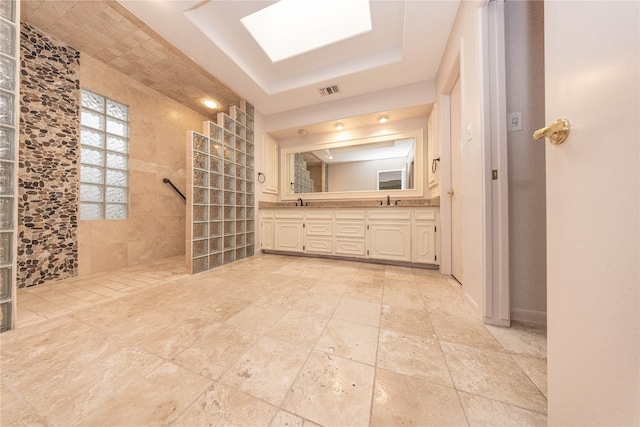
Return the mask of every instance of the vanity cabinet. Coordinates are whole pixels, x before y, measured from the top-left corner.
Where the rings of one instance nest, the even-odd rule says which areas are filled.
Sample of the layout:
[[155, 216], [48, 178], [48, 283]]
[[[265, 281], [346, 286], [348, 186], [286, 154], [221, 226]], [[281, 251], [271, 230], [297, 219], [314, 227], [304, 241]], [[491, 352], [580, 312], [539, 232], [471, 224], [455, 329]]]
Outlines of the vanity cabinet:
[[430, 207], [418, 208], [400, 207], [357, 209], [313, 209], [304, 207], [298, 210], [289, 208], [261, 211], [262, 249], [287, 252], [294, 252], [388, 261], [430, 264], [439, 264], [438, 257], [439, 240], [437, 232], [438, 219], [438, 208]]

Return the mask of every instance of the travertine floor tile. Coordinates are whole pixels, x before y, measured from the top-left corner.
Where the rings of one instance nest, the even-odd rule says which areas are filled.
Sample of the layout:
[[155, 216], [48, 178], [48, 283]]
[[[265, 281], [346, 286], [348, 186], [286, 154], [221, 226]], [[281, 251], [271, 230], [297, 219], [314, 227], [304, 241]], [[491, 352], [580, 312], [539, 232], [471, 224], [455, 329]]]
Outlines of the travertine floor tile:
[[538, 358], [533, 356], [519, 355], [511, 355], [515, 361], [523, 370], [543, 394], [547, 398], [547, 359]]
[[316, 345], [316, 349], [324, 352], [371, 365], [375, 365], [378, 337], [378, 328], [366, 325], [359, 324], [334, 318], [330, 321]]
[[215, 381], [194, 403], [171, 424], [176, 427], [187, 426], [268, 426], [270, 421], [278, 409], [261, 400]]
[[487, 325], [487, 329], [492, 333], [508, 352], [516, 354], [529, 355], [541, 358], [546, 358], [547, 351], [546, 344], [546, 335], [545, 331], [538, 328], [528, 327], [515, 323], [509, 328], [504, 328]]
[[439, 344], [435, 336], [426, 337], [403, 334], [398, 332], [381, 329], [380, 331], [377, 361], [377, 367], [450, 387], [454, 386]]
[[378, 327], [380, 322], [380, 317], [381, 305], [374, 303], [351, 299], [345, 297], [340, 302], [334, 313], [334, 317], [344, 320], [351, 321], [357, 323]]
[[396, 290], [389, 289], [385, 284], [385, 287], [383, 297], [383, 304], [399, 307], [420, 310], [424, 310], [425, 306], [419, 291], [414, 289]]
[[331, 315], [333, 314], [341, 299], [341, 295], [333, 295], [329, 293], [319, 293], [315, 294], [311, 294], [300, 299], [292, 308], [293, 310], [300, 311], [305, 311], [322, 315]]
[[322, 316], [317, 314], [294, 311], [291, 311], [286, 314], [268, 331], [268, 335], [276, 338], [306, 346], [313, 346], [317, 341], [329, 320], [329, 316]]
[[280, 410], [273, 419], [270, 425], [272, 427], [321, 427], [316, 424], [308, 420], [306, 420], [298, 416], [285, 411]]
[[218, 378], [243, 355], [252, 344], [257, 341], [258, 336], [249, 332], [234, 328], [222, 326], [205, 335], [192, 346], [176, 356], [173, 359], [177, 364], [207, 377], [214, 379]]
[[218, 328], [222, 324], [195, 317], [188, 317], [183, 321], [177, 322], [151, 333], [145, 337], [141, 338], [136, 344], [142, 348], [165, 359], [171, 359], [197, 342], [201, 337]]
[[455, 389], [439, 385], [382, 369], [377, 369], [374, 392], [371, 426], [463, 426], [467, 423], [464, 412]]
[[546, 400], [544, 396], [515, 362], [509, 354], [502, 352], [483, 350], [461, 345], [443, 342], [441, 344], [456, 387], [459, 390], [475, 394], [546, 414]]
[[370, 410], [370, 405], [373, 389], [374, 367], [341, 358], [317, 351], [313, 351], [285, 399], [282, 405], [284, 409], [321, 425], [330, 426], [369, 426]]
[[352, 282], [348, 287], [344, 295], [346, 298], [353, 299], [380, 304], [382, 300], [383, 291], [383, 287], [373, 286], [369, 286], [365, 284]]
[[465, 409], [470, 426], [474, 427], [477, 426], [497, 425], [510, 426], [516, 425], [525, 426], [536, 426], [543, 427], [547, 426], [547, 419], [546, 415], [514, 406], [504, 403], [463, 392], [459, 392], [460, 398]]
[[436, 313], [431, 313], [430, 318], [434, 329], [439, 340], [449, 342], [480, 348], [491, 350], [502, 351], [503, 349], [501, 345], [480, 321], [463, 317], [459, 317]]
[[380, 326], [382, 329], [386, 329], [410, 335], [414, 335], [426, 337], [431, 337], [434, 331], [428, 313], [424, 310], [417, 310], [391, 306], [383, 305]]
[[224, 323], [229, 326], [231, 326], [260, 334], [264, 333], [282, 318], [287, 311], [283, 308], [277, 306], [258, 303], [253, 303]]
[[250, 348], [220, 379], [222, 383], [232, 386], [275, 405], [279, 405], [299, 372], [309, 353], [309, 348], [268, 337], [263, 337]]
[[197, 275], [185, 275], [183, 259], [179, 257], [71, 279], [18, 291], [18, 329], [0, 335], [0, 425], [163, 425], [172, 426], [227, 425], [318, 426], [403, 425], [486, 425], [543, 425], [546, 420], [546, 343], [544, 330], [516, 324], [510, 329], [482, 325], [463, 300], [460, 285], [435, 271], [355, 262], [273, 255], [259, 255]]
[[109, 424], [121, 426], [166, 425], [174, 420], [205, 390], [212, 384], [211, 380], [196, 374], [169, 362], [166, 362], [137, 382], [116, 390], [117, 398], [113, 397], [105, 401], [92, 412], [82, 419], [80, 425], [94, 426], [102, 424], [105, 420], [109, 420]]

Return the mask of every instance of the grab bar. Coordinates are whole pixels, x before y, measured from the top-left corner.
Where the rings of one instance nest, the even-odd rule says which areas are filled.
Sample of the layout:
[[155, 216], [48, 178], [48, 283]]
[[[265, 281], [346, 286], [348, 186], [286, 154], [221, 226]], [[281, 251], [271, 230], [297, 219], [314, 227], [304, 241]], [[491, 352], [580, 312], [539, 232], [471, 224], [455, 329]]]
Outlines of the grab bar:
[[179, 195], [186, 203], [186, 198], [184, 194], [167, 178], [163, 178], [163, 183], [169, 184]]

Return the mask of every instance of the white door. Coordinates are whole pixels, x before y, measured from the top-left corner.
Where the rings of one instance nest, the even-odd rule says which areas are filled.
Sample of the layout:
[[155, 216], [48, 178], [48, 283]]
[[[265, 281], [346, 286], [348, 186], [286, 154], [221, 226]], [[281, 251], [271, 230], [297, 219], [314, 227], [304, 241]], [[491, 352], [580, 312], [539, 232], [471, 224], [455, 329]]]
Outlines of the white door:
[[545, 1], [545, 51], [546, 117], [548, 125], [560, 117], [571, 121], [571, 133], [564, 144], [555, 146], [546, 141], [546, 155], [548, 299], [548, 425], [640, 425], [640, 389], [639, 212], [640, 189], [639, 158], [639, 97], [640, 3], [636, 1]]
[[451, 165], [451, 189], [449, 193], [451, 197], [451, 267], [452, 275], [461, 283], [463, 283], [463, 270], [462, 263], [463, 256], [462, 249], [463, 209], [462, 149], [462, 139], [461, 98], [460, 79], [458, 78], [451, 91], [450, 96], [450, 109]]

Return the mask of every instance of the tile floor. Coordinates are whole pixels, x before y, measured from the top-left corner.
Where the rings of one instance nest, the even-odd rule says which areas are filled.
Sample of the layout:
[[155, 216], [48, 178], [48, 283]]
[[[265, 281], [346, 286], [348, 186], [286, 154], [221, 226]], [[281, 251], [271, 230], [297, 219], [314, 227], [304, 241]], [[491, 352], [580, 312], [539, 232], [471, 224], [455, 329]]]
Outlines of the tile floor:
[[407, 426], [546, 425], [546, 340], [544, 331], [518, 326], [509, 329], [485, 326], [476, 319], [461, 299], [461, 288], [435, 271], [343, 261], [270, 255], [261, 255], [194, 276], [185, 275], [181, 257], [117, 271], [75, 278], [18, 292], [19, 329], [0, 335], [1, 425], [176, 426], [226, 425], [275, 426]]

